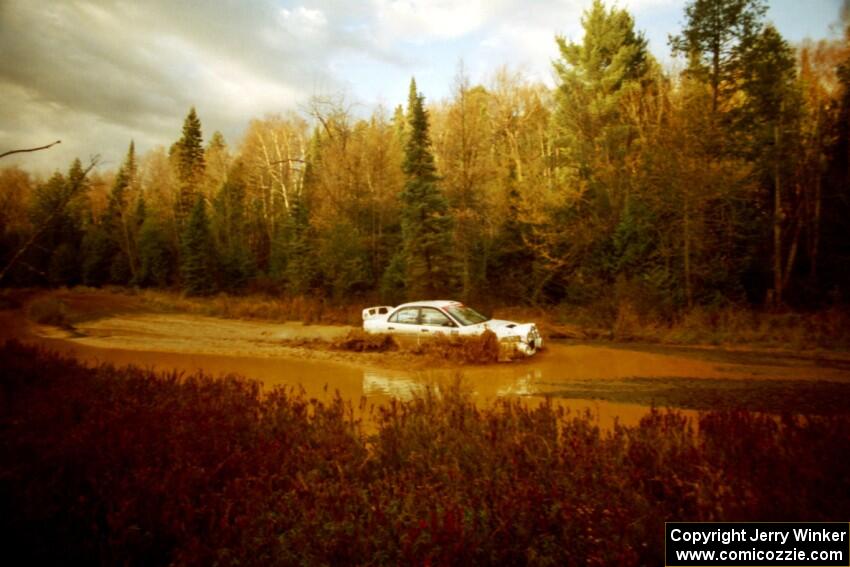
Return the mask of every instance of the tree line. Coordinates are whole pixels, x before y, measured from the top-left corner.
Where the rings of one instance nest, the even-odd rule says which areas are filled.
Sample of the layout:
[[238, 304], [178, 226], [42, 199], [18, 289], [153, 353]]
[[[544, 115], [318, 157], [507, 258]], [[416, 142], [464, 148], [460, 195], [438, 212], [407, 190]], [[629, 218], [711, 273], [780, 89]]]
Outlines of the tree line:
[[584, 35], [580, 43], [557, 37], [554, 90], [502, 68], [486, 84], [473, 84], [460, 66], [449, 99], [428, 106], [413, 80], [407, 104], [389, 113], [379, 107], [368, 119], [355, 119], [341, 98], [313, 98], [306, 112], [253, 120], [235, 148], [216, 132], [204, 143], [201, 122], [194, 108], [187, 115], [178, 141], [138, 157], [132, 142], [117, 172], [87, 172], [80, 162], [40, 183], [16, 166], [0, 170], [2, 285], [126, 285], [180, 288], [190, 294], [256, 290], [387, 301], [438, 296], [517, 303], [640, 304], [668, 317], [694, 305], [738, 304], [813, 306], [840, 301], [850, 282], [845, 268], [850, 260], [850, 51], [846, 40], [809, 42], [793, 48], [766, 19], [763, 0], [692, 0], [685, 7], [683, 29], [668, 42], [683, 67], [674, 73], [659, 66], [628, 11], [595, 1], [582, 18]]

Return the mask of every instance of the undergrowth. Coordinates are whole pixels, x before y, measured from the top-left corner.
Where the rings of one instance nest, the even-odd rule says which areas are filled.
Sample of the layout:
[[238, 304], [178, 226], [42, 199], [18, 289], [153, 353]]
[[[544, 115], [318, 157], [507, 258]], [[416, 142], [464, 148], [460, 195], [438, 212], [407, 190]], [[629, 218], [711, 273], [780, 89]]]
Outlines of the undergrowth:
[[368, 434], [351, 402], [337, 397], [324, 403], [287, 388], [263, 392], [258, 382], [234, 376], [218, 378], [106, 366], [89, 368], [60, 356], [11, 342], [0, 348], [0, 535], [9, 564], [279, 565], [398, 564], [553, 565], [637, 565], [663, 562], [663, 521], [836, 520], [850, 516], [850, 416], [774, 417], [739, 411], [703, 414], [696, 428], [679, 413], [653, 411], [636, 426], [601, 431], [589, 415], [574, 415], [551, 403], [532, 408], [507, 398], [480, 408], [459, 387], [427, 392], [409, 402], [393, 401], [372, 411]]

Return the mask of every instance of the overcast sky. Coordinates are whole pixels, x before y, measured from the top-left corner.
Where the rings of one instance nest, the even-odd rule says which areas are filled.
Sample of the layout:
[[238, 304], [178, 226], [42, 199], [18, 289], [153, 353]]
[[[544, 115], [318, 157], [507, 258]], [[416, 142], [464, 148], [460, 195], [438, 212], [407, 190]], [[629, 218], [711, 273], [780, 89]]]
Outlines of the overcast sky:
[[[581, 39], [580, 17], [593, 0], [371, 0], [351, 3], [340, 0], [208, 0], [0, 0], [0, 152], [62, 140], [62, 144], [46, 151], [4, 158], [0, 166], [16, 163], [32, 171], [49, 172], [57, 168], [66, 169], [72, 158], [101, 154], [104, 169], [116, 168], [132, 138], [140, 152], [177, 140], [188, 108], [196, 106], [206, 136], [219, 129], [232, 147], [238, 144], [249, 119], [302, 108], [311, 95], [343, 93], [361, 114], [368, 114], [378, 103], [390, 108], [404, 101], [412, 74], [428, 100], [447, 98], [461, 59], [472, 80], [484, 82], [502, 64], [552, 85], [551, 60], [558, 56], [553, 37], [558, 33], [577, 41]], [[835, 25], [842, 0], [770, 0], [768, 18], [790, 42], [839, 36]], [[617, 5], [629, 9], [648, 38], [652, 52], [665, 63], [670, 63], [667, 35], [681, 30], [685, 0], [618, 0]]]

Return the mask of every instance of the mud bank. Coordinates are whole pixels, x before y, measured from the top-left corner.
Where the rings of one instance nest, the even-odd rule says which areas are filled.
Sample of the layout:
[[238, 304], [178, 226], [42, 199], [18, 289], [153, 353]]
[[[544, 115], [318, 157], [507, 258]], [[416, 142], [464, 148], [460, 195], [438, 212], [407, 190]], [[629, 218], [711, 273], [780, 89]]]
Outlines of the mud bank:
[[737, 407], [770, 412], [850, 413], [850, 364], [840, 358], [807, 357], [799, 354], [725, 352], [717, 350], [589, 344], [550, 341], [546, 350], [529, 359], [501, 364], [456, 366], [447, 362], [425, 361], [406, 353], [356, 353], [328, 350], [326, 342], [345, 335], [351, 327], [233, 320], [186, 314], [132, 312], [82, 321], [69, 330], [27, 323], [21, 310], [0, 311], [1, 336], [37, 343], [57, 351], [70, 352], [91, 363], [132, 364], [164, 370], [191, 372], [201, 369], [212, 375], [236, 373], [258, 379], [269, 387], [282, 386], [305, 389], [309, 395], [320, 397], [338, 393], [348, 400], [366, 399], [369, 404], [381, 404], [392, 397], [409, 398], [429, 386], [436, 387], [459, 378], [473, 396], [484, 401], [501, 396], [520, 396], [534, 403], [551, 396], [578, 412], [591, 411], [603, 426], [617, 419], [624, 423], [636, 423], [651, 405], [699, 410]]

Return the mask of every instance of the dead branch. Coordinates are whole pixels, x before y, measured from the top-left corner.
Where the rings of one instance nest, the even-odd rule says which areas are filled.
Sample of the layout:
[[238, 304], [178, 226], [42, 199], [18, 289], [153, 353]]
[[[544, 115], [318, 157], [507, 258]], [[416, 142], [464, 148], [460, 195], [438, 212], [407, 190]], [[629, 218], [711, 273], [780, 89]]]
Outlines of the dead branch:
[[53, 146], [61, 143], [61, 139], [54, 142], [43, 146], [33, 148], [13, 150], [0, 154], [0, 158], [6, 157], [6, 156], [18, 153], [22, 153], [33, 152], [42, 150], [47, 149]]

